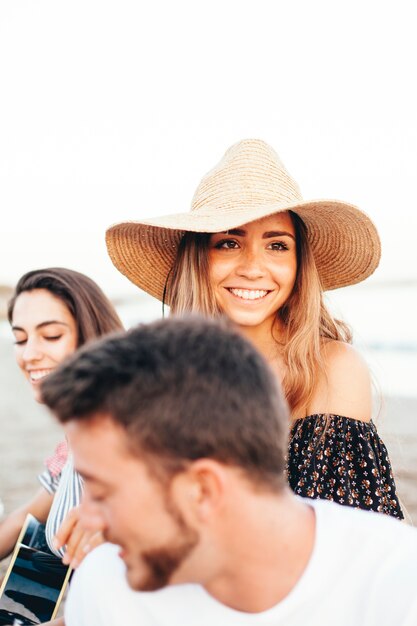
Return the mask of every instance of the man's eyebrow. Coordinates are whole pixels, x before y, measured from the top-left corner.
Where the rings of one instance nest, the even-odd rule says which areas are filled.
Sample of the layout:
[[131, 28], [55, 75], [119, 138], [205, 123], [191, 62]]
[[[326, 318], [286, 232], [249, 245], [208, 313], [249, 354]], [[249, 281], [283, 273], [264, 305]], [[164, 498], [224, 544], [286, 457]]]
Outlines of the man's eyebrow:
[[[62, 325], [68, 327], [70, 325], [66, 323], [58, 320], [48, 320], [43, 322], [42, 322], [36, 326], [36, 329], [40, 329], [49, 325]], [[16, 325], [12, 325], [12, 331], [19, 331], [26, 332], [25, 329]]]

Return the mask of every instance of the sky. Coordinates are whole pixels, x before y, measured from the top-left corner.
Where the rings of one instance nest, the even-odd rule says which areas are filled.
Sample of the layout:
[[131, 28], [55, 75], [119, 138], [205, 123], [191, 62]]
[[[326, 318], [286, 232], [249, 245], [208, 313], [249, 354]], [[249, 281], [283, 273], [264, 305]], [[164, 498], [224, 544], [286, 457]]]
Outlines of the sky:
[[104, 230], [115, 222], [188, 211], [195, 188], [203, 175], [217, 163], [230, 145], [244, 138], [258, 137], [272, 144], [299, 185], [305, 198], [336, 198], [356, 204], [374, 220], [382, 237], [382, 263], [370, 281], [417, 281], [416, 210], [417, 140], [417, 97], [415, 81], [417, 50], [413, 2], [294, 0], [129, 1], [125, 0], [0, 0], [0, 284], [13, 285], [24, 271], [44, 266], [66, 266], [90, 274], [110, 296], [135, 293], [137, 289], [116, 271], [106, 254]]

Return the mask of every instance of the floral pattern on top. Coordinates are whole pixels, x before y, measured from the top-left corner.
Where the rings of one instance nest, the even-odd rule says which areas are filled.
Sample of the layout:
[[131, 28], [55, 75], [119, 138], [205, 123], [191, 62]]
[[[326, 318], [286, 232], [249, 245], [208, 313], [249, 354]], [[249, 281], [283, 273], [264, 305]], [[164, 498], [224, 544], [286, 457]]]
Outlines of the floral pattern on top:
[[315, 414], [296, 420], [291, 430], [287, 461], [287, 474], [290, 486], [296, 494], [306, 497], [328, 499], [344, 505], [384, 513], [400, 519], [404, 518], [396, 492], [396, 488], [386, 447], [379, 436], [373, 422], [366, 422], [342, 416], [335, 415]]

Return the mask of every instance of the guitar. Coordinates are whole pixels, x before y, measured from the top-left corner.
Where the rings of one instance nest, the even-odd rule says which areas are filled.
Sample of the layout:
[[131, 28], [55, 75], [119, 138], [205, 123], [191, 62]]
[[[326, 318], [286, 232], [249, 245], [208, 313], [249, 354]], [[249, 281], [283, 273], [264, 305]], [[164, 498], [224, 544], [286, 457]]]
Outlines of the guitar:
[[7, 571], [0, 589], [0, 626], [14, 624], [28, 625], [39, 624], [53, 619], [56, 615], [71, 573], [69, 566], [63, 564], [60, 558], [53, 554], [48, 548], [45, 537], [45, 526], [29, 514], [26, 519], [18, 539]]

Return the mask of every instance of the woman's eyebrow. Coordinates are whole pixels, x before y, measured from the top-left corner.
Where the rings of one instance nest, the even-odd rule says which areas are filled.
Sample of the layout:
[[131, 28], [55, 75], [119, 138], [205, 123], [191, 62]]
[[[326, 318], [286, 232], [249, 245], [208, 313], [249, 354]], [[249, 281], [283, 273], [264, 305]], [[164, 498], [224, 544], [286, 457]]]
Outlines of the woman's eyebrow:
[[247, 234], [245, 230], [244, 229], [240, 229], [234, 228], [236, 229], [230, 229], [217, 234], [233, 235], [240, 236], [244, 236]]
[[[291, 238], [295, 241], [295, 236], [287, 231], [268, 231], [262, 234], [262, 238], [265, 239], [277, 237], [287, 236]], [[242, 237], [246, 235], [247, 231], [243, 229], [231, 229], [218, 234], [234, 235]]]
[[266, 231], [262, 236], [263, 239], [273, 238], [278, 237], [287, 236], [295, 240], [295, 236], [292, 234], [286, 231]]
[[[49, 325], [63, 325], [68, 327], [70, 326], [66, 323], [61, 321], [55, 320], [50, 320], [42, 322], [36, 326], [36, 329], [39, 329]], [[14, 325], [12, 325], [12, 331], [19, 331], [26, 332], [24, 328]]]

